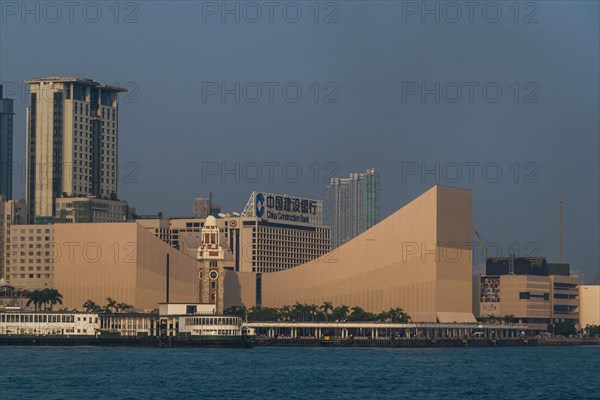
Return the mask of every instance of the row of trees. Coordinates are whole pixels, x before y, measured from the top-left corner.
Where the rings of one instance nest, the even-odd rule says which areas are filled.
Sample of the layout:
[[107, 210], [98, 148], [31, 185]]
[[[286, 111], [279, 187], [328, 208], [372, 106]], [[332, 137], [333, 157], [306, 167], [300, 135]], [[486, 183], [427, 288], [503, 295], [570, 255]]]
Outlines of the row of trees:
[[288, 322], [322, 322], [333, 321], [337, 322], [356, 321], [370, 321], [385, 322], [406, 323], [411, 321], [410, 316], [400, 308], [393, 308], [387, 311], [376, 314], [366, 311], [358, 306], [350, 308], [349, 306], [345, 305], [334, 307], [331, 302], [324, 302], [321, 306], [297, 303], [291, 306], [287, 305], [279, 308], [263, 307], [252, 307], [248, 309], [238, 306], [233, 306], [225, 310], [224, 314], [247, 318], [249, 322], [271, 322], [275, 321]]
[[133, 308], [133, 306], [125, 303], [119, 302], [109, 297], [105, 299], [107, 302], [105, 306], [101, 306], [89, 299], [81, 306], [88, 312], [93, 312], [116, 313], [125, 311]]
[[48, 309], [52, 311], [54, 305], [59, 304], [63, 305], [62, 299], [62, 295], [55, 289], [46, 288], [41, 290], [36, 290], [30, 291], [25, 294], [28, 299], [26, 305], [29, 306], [33, 303], [35, 311], [44, 310]]
[[479, 318], [480, 322], [493, 323], [509, 323], [515, 319], [514, 315], [509, 315], [499, 316], [488, 314], [490, 315], [484, 315]]
[[[46, 310], [52, 311], [54, 305], [63, 304], [62, 297], [62, 294], [56, 289], [47, 288], [42, 290], [35, 290], [26, 292], [25, 294], [28, 299], [26, 305], [29, 306], [33, 304], [35, 311]], [[106, 305], [102, 306], [97, 304], [91, 300], [87, 300], [82, 306], [86, 311], [91, 312], [118, 313], [134, 308], [131, 305], [117, 301], [109, 297], [108, 296]]]

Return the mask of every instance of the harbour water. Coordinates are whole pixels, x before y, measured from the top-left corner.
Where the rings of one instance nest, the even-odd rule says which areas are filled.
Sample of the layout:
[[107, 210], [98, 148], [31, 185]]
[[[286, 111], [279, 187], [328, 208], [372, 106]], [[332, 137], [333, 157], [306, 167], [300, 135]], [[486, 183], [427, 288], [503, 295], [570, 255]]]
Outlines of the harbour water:
[[212, 398], [239, 399], [267, 398], [276, 399], [397, 399], [401, 398], [488, 399], [597, 399], [600, 392], [600, 346], [577, 346], [571, 347], [440, 348], [407, 349], [357, 348], [271, 348], [233, 349], [92, 347], [0, 347], [0, 399], [130, 399], [149, 398], [158, 399], [177, 398], [200, 399]]

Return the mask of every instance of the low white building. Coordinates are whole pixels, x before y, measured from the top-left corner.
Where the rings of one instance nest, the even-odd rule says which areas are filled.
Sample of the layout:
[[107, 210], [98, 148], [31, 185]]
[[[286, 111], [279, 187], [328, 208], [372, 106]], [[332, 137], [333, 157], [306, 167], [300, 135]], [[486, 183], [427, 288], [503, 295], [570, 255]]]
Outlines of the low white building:
[[161, 303], [159, 306], [159, 311], [161, 332], [166, 336], [176, 336], [179, 334], [193, 336], [226, 337], [242, 337], [242, 319], [238, 317], [222, 315], [215, 315], [216, 311], [216, 305], [203, 303]]
[[12, 311], [2, 311], [0, 314], [0, 335], [50, 335], [73, 336], [95, 336], [99, 331], [100, 326], [99, 315], [96, 313], [70, 312], [34, 312]]

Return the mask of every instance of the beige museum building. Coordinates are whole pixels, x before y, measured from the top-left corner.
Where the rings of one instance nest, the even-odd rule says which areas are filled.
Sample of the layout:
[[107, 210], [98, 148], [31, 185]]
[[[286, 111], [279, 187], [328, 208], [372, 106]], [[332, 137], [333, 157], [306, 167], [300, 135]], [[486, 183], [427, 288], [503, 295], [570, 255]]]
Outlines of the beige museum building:
[[[53, 286], [63, 294], [64, 307], [81, 309], [84, 302], [89, 299], [99, 304], [105, 304], [107, 297], [144, 309], [153, 309], [166, 300], [167, 280], [169, 288], [169, 299], [173, 302], [197, 302], [198, 294], [198, 285], [195, 259], [182, 253], [160, 240], [150, 232], [135, 222], [124, 222], [120, 223], [54, 224], [55, 253]], [[167, 254], [169, 258], [169, 266], [167, 274]]]
[[416, 321], [463, 322], [475, 322], [471, 307], [471, 290], [472, 252], [471, 243], [472, 221], [472, 193], [468, 190], [439, 186], [435, 186], [379, 223], [335, 250], [298, 267], [279, 272], [258, 274], [226, 271], [225, 305], [242, 304], [248, 307], [259, 304], [268, 307], [278, 307], [297, 303], [322, 304], [327, 300], [337, 305], [359, 306], [370, 312], [378, 312], [401, 306]]

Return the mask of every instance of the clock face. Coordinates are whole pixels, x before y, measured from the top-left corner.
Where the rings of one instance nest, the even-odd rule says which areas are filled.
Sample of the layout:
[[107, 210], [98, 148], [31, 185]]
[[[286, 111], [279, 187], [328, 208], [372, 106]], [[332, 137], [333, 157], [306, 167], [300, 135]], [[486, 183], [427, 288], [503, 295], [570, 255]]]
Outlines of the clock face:
[[214, 280], [218, 278], [218, 272], [213, 270], [214, 271], [210, 271], [209, 275], [210, 279]]

